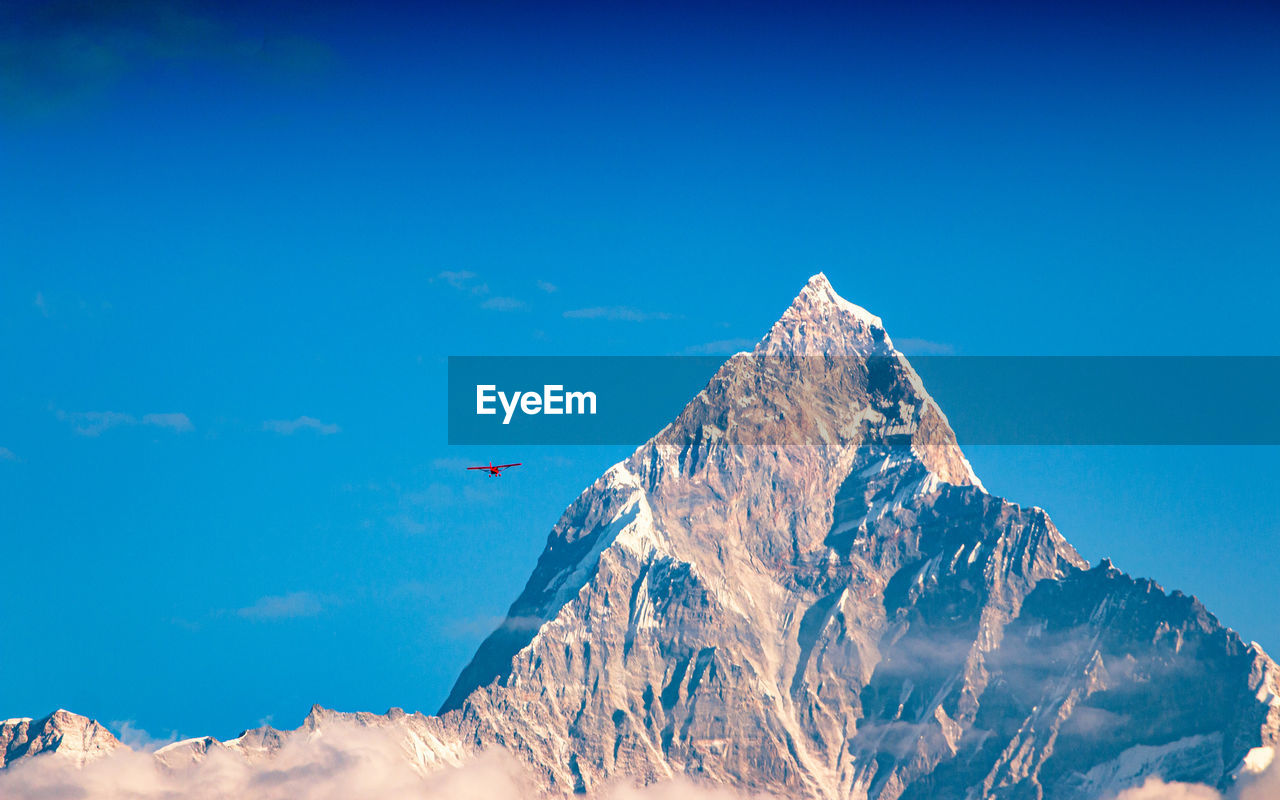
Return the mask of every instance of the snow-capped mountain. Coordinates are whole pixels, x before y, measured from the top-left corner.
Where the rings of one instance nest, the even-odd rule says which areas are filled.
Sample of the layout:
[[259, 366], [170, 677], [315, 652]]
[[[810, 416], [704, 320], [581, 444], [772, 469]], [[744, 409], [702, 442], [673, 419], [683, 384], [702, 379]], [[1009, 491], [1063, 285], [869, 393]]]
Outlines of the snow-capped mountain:
[[60, 709], [41, 719], [17, 718], [0, 721], [0, 769], [18, 760], [46, 753], [57, 753], [59, 757], [81, 765], [102, 758], [123, 745], [105, 728], [97, 722], [76, 714]]
[[[460, 676], [437, 716], [344, 714], [316, 708], [298, 731], [253, 730], [230, 742], [198, 738], [163, 748], [154, 757], [167, 769], [179, 769], [219, 749], [249, 760], [268, 759], [290, 738], [315, 736], [337, 721], [392, 731], [415, 767], [425, 774], [493, 748], [513, 754], [548, 795], [595, 791], [616, 778], [649, 783], [676, 776], [790, 798], [1101, 798], [1151, 777], [1226, 786], [1240, 766], [1267, 760], [1280, 737], [1280, 671], [1267, 655], [1223, 626], [1195, 599], [1122, 574], [1107, 562], [1091, 570], [1039, 508], [1023, 508], [987, 493], [959, 449], [946, 419], [876, 317], [839, 297], [823, 275], [816, 275], [752, 352], [734, 355], [670, 425], [587, 488], [553, 528], [527, 586]], [[69, 748], [67, 736], [37, 748], [15, 749], [9, 721], [0, 729], [7, 760]]]

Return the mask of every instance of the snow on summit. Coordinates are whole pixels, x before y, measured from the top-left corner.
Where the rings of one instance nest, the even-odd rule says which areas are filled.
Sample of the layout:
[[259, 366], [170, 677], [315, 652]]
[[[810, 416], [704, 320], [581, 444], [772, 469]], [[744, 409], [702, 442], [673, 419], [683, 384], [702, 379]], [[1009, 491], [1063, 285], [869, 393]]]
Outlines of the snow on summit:
[[[197, 738], [163, 751], [167, 774], [201, 776], [208, 760], [303, 769], [307, 742], [338, 742], [351, 735], [386, 737], [403, 766], [425, 780], [459, 764], [501, 756], [527, 781], [527, 796], [563, 797], [606, 792], [617, 782], [647, 784], [679, 779], [745, 794], [828, 800], [923, 800], [933, 798], [1088, 800], [1114, 796], [1152, 777], [1226, 788], [1280, 742], [1279, 670], [1267, 655], [1224, 627], [1195, 600], [1104, 565], [1091, 569], [1042, 510], [1017, 506], [984, 491], [943, 415], [876, 316], [839, 296], [821, 272], [810, 279], [751, 354], [732, 356], [668, 426], [580, 493], [556, 522], [521, 594], [460, 675], [438, 715], [313, 711], [296, 732], [259, 728], [228, 745]], [[40, 761], [19, 742], [36, 723], [8, 721], [0, 729], [6, 759]], [[818, 371], [814, 397], [797, 398], [803, 370]], [[884, 357], [872, 375], [866, 356]]]

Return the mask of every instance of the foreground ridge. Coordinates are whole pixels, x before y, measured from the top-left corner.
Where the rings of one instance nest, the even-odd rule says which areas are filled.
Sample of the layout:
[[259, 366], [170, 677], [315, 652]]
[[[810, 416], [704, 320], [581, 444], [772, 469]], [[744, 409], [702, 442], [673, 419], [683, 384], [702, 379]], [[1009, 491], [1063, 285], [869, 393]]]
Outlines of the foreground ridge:
[[[488, 750], [504, 750], [521, 762], [539, 791], [553, 796], [596, 791], [614, 779], [649, 783], [684, 774], [699, 782], [793, 798], [1100, 798], [1156, 777], [1226, 788], [1241, 769], [1270, 760], [1280, 734], [1280, 669], [1257, 645], [1244, 643], [1193, 598], [1123, 574], [1106, 561], [1091, 569], [1039, 508], [1023, 508], [987, 493], [960, 450], [944, 415], [875, 316], [840, 297], [821, 273], [809, 281], [753, 352], [734, 355], [667, 428], [588, 487], [557, 522], [525, 588], [461, 674], [437, 716], [346, 714], [315, 708], [296, 732], [257, 728], [229, 742], [194, 738], [160, 749], [153, 758], [167, 770], [180, 770], [217, 752], [252, 761], [269, 759], [289, 742], [344, 724], [390, 732], [423, 776]], [[123, 746], [97, 724], [71, 714], [55, 725], [12, 719], [0, 725], [5, 764], [48, 752], [90, 761]], [[821, 425], [820, 446], [746, 445], [725, 431], [750, 427], [765, 441], [786, 441], [771, 428]], [[796, 398], [787, 370], [823, 370], [823, 396]], [[782, 366], [762, 380], [757, 365], [763, 356]], [[856, 361], [810, 356], [884, 356], [859, 368]]]

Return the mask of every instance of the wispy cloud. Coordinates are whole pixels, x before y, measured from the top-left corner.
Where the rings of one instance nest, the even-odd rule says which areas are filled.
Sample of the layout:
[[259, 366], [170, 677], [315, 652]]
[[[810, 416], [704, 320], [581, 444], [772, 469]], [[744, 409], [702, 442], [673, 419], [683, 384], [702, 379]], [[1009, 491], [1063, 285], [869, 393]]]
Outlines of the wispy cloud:
[[189, 432], [194, 430], [194, 425], [186, 414], [177, 412], [149, 413], [139, 417], [129, 413], [112, 411], [67, 412], [62, 410], [57, 410], [56, 415], [59, 420], [70, 423], [77, 434], [86, 436], [95, 437], [112, 428], [142, 425], [167, 429], [177, 432]]
[[71, 422], [76, 433], [87, 436], [97, 436], [110, 428], [136, 424], [137, 420], [133, 415], [120, 412], [102, 411], [76, 412], [68, 412], [58, 411], [58, 419]]
[[467, 640], [486, 636], [500, 627], [508, 632], [524, 632], [535, 631], [544, 624], [545, 620], [532, 616], [524, 616], [510, 617], [494, 615], [480, 615], [473, 617], [456, 619], [446, 623], [441, 631], [449, 638]]
[[315, 418], [306, 415], [290, 420], [268, 420], [263, 423], [264, 430], [283, 435], [291, 435], [299, 431], [307, 430], [314, 431], [320, 435], [330, 435], [338, 433], [341, 429], [337, 424], [325, 423]]
[[1263, 750], [1261, 762], [1253, 762], [1248, 756], [1238, 769], [1236, 782], [1224, 795], [1212, 786], [1173, 781], [1165, 782], [1155, 776], [1148, 776], [1142, 785], [1125, 790], [1116, 796], [1114, 800], [1274, 800], [1280, 796], [1280, 759], [1273, 758]]
[[[249, 759], [223, 754], [200, 759], [176, 769], [160, 769], [153, 754], [121, 748], [81, 766], [71, 759], [35, 758], [0, 772], [0, 794], [7, 800], [47, 800], [51, 798], [127, 798], [134, 800], [218, 800], [229, 797], [251, 797], [255, 800], [333, 800], [337, 798], [384, 798], [388, 800], [520, 800], [538, 795], [535, 779], [512, 755], [497, 747], [455, 766], [444, 766], [424, 776], [408, 755], [413, 741], [406, 727], [394, 724], [369, 724], [339, 719], [323, 720], [322, 736], [305, 735], [305, 731], [289, 735], [269, 757]], [[639, 788], [623, 776], [587, 795], [594, 800], [744, 800], [748, 796], [724, 787], [698, 786], [682, 776]], [[765, 800], [765, 795], [751, 795], [757, 800]]]
[[171, 429], [178, 432], [189, 432], [195, 428], [186, 414], [180, 413], [151, 413], [144, 415], [141, 419], [141, 424]]
[[652, 312], [626, 306], [599, 306], [564, 311], [563, 316], [568, 319], [602, 319], [614, 321], [642, 322], [656, 320], [667, 320], [674, 319], [674, 315], [666, 312]]
[[897, 350], [906, 355], [950, 355], [955, 353], [955, 347], [948, 343], [931, 341], [924, 339], [907, 337], [909, 338], [894, 339], [894, 344]]
[[406, 489], [399, 486], [390, 487], [394, 497], [383, 504], [386, 522], [395, 529], [414, 535], [423, 534], [433, 529], [438, 523], [437, 515], [441, 509], [454, 505], [463, 497], [454, 487], [442, 482], [431, 482], [420, 488]]
[[50, 314], [48, 306], [44, 296], [42, 292], [37, 291], [32, 305], [38, 310], [43, 317], [48, 318]]
[[1114, 797], [1114, 800], [1224, 800], [1223, 796], [1216, 789], [1203, 784], [1194, 784], [1174, 781], [1166, 783], [1158, 777], [1152, 776], [1146, 779], [1142, 785], [1127, 789]]
[[235, 612], [240, 617], [257, 621], [266, 621], [317, 616], [324, 608], [319, 598], [311, 592], [300, 591], [282, 595], [264, 596], [251, 605], [240, 609]]
[[[480, 309], [503, 312], [508, 312], [524, 310], [528, 307], [528, 302], [518, 297], [507, 295], [490, 295], [490, 285], [475, 273], [468, 270], [448, 270], [440, 272], [433, 278], [431, 282], [442, 282], [459, 292], [472, 295], [478, 299], [484, 297], [479, 305]], [[547, 292], [555, 291], [556, 287], [544, 281], [537, 281], [538, 287]]]
[[517, 298], [502, 296], [495, 296], [484, 301], [481, 305], [483, 309], [502, 311], [512, 311], [524, 309], [527, 305], [522, 301]]
[[0, 461], [17, 462], [21, 459], [12, 451], [6, 447], [0, 446]]
[[163, 737], [153, 736], [138, 726], [134, 720], [112, 721], [108, 727], [114, 731], [117, 739], [127, 746], [134, 750], [144, 752], [153, 752], [158, 749], [179, 740], [179, 735], [176, 730]]
[[433, 280], [443, 281], [454, 289], [475, 294], [486, 294], [489, 290], [488, 285], [480, 280], [476, 273], [470, 271], [462, 270], [460, 271], [443, 271], [437, 274]]
[[685, 355], [728, 355], [747, 350], [751, 350], [755, 345], [754, 340], [743, 338], [734, 338], [730, 339], [719, 340], [691, 346], [685, 349]]
[[[473, 460], [456, 457], [437, 458], [431, 462], [432, 479], [405, 485], [394, 481], [349, 487], [350, 491], [369, 491], [368, 514], [362, 522], [365, 528], [388, 528], [405, 534], [418, 535], [435, 531], [451, 530], [456, 524], [456, 516], [447, 510], [464, 504], [471, 509], [467, 515], [474, 523], [479, 513], [488, 521], [495, 492], [502, 489], [479, 477], [479, 473], [466, 471], [467, 467], [485, 463], [487, 456], [477, 456]], [[543, 463], [562, 463], [554, 457], [543, 457]]]
[[537, 288], [546, 293], [553, 293], [557, 292], [559, 287], [549, 281], [539, 280], [536, 283]]

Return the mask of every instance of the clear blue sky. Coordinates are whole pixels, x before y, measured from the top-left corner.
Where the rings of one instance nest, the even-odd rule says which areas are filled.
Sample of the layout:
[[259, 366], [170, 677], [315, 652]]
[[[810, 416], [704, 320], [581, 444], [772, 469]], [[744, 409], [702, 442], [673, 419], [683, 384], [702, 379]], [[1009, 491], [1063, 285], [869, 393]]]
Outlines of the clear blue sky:
[[[0, 32], [0, 547], [5, 600], [0, 618], [0, 716], [41, 715], [59, 706], [159, 735], [233, 734], [262, 720], [294, 727], [314, 702], [344, 710], [435, 709], [472, 651], [518, 592], [562, 507], [629, 448], [460, 449], [445, 445], [444, 360], [448, 354], [651, 354], [727, 352], [761, 336], [812, 272], [824, 269], [839, 292], [883, 317], [892, 336], [915, 351], [967, 354], [1280, 354], [1274, 309], [1280, 286], [1280, 14], [1262, 3], [1039, 9], [1009, 6], [823, 9], [469, 4], [468, 12], [302, 4], [153, 6], [18, 3]], [[1280, 652], [1275, 601], [1275, 448], [982, 448], [969, 453], [990, 490], [1046, 509], [1088, 559], [1111, 556], [1121, 568], [1197, 594], [1242, 634]], [[458, 467], [492, 458], [529, 464], [501, 481], [478, 479]]]

